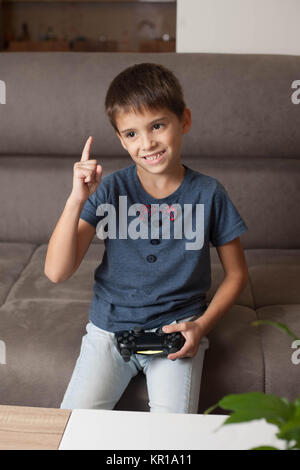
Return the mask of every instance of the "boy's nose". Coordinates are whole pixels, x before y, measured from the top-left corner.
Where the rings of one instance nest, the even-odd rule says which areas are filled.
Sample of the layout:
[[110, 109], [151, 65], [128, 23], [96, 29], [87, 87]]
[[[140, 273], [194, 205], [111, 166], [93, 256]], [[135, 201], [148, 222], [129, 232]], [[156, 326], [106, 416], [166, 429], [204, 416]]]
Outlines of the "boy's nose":
[[152, 137], [145, 136], [143, 137], [142, 138], [142, 148], [143, 152], [146, 152], [151, 151], [151, 150], [156, 148], [156, 144], [155, 143], [151, 138]]

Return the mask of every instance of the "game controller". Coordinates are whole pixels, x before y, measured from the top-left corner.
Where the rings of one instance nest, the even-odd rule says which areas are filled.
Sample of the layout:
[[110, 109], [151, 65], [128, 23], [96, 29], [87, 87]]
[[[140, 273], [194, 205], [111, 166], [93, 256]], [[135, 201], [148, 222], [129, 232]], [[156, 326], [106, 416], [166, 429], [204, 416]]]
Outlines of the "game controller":
[[164, 333], [160, 327], [154, 332], [145, 332], [141, 327], [136, 327], [132, 330], [121, 331], [114, 333], [117, 340], [117, 348], [126, 363], [129, 361], [132, 354], [137, 354], [161, 356], [166, 356], [171, 353], [177, 352], [182, 347], [186, 340], [180, 332], [168, 333]]

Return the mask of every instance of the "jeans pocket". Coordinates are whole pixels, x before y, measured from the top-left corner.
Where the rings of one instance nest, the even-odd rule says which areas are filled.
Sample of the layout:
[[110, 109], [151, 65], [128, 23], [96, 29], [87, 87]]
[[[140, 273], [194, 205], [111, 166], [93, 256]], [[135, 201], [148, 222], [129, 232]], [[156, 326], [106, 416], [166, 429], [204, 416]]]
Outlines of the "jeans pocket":
[[104, 330], [99, 327], [95, 325], [90, 321], [87, 325], [86, 329], [88, 333], [93, 334], [93, 333], [111, 339], [109, 338], [114, 338], [114, 333], [109, 331]]

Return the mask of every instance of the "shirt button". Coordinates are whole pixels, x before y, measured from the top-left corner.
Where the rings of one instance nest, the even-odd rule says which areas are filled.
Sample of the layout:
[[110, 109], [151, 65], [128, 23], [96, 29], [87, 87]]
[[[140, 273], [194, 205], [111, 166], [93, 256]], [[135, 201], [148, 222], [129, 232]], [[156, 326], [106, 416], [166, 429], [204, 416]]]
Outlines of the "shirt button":
[[150, 241], [152, 245], [158, 245], [160, 242], [160, 240], [156, 239], [151, 239], [151, 241]]
[[158, 258], [154, 255], [148, 255], [146, 258], [149, 263], [152, 263], [156, 261], [157, 259]]

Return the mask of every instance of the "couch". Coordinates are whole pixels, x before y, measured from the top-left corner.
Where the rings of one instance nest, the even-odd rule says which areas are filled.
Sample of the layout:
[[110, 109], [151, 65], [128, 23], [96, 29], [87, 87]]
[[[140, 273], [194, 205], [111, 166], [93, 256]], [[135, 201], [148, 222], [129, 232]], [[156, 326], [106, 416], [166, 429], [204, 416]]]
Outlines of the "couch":
[[[73, 166], [80, 158], [85, 141], [90, 134], [94, 137], [92, 155], [102, 164], [104, 175], [131, 164], [132, 160], [121, 146], [104, 113], [104, 99], [107, 88], [113, 77], [127, 66], [142, 62], [159, 62], [174, 71], [183, 86], [186, 103], [192, 110], [192, 130], [183, 138], [182, 161], [193, 169], [215, 177], [223, 184], [249, 228], [241, 237], [249, 269], [249, 282], [237, 301], [209, 334], [210, 348], [206, 353], [199, 406], [199, 414], [227, 394], [257, 391], [274, 394], [293, 400], [300, 394], [300, 366], [292, 362], [292, 339], [277, 329], [267, 325], [252, 327], [253, 320], [264, 319], [283, 322], [300, 337], [300, 107], [292, 98], [292, 83], [300, 77], [300, 56], [179, 53], [4, 53], [0, 54], [0, 79], [6, 83], [6, 104], [0, 104], [0, 339], [0, 404], [46, 407], [59, 407], [76, 361], [88, 318], [93, 285], [94, 271], [102, 258], [104, 246], [102, 241], [95, 237], [79, 269], [70, 280], [54, 284], [43, 274], [47, 244], [72, 188]], [[140, 373], [131, 382], [115, 409], [149, 411], [145, 376]], [[211, 245], [212, 283], [207, 297], [209, 303], [222, 280], [223, 270], [215, 248]]]

